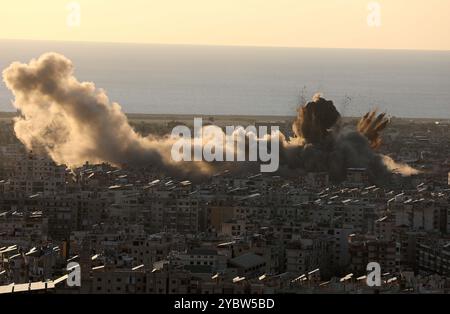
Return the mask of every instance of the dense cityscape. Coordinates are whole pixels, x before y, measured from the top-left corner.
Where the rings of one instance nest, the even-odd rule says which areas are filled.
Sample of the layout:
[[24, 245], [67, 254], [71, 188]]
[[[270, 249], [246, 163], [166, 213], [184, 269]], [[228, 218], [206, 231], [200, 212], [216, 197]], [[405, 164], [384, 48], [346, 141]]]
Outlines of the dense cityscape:
[[[333, 183], [326, 172], [306, 172], [300, 175], [287, 176], [268, 173], [232, 173], [221, 171], [202, 181], [169, 177], [152, 168], [114, 167], [108, 164], [89, 164], [73, 169], [55, 163], [44, 154], [27, 150], [15, 137], [11, 118], [4, 118], [0, 125], [0, 293], [28, 291], [54, 293], [247, 294], [290, 293], [445, 293], [450, 291], [450, 145], [449, 137], [450, 125], [447, 121], [394, 119], [384, 133], [380, 152], [419, 170], [419, 174], [408, 176], [393, 173], [391, 182], [383, 186], [373, 185], [365, 168], [348, 168], [344, 182]], [[163, 133], [177, 123], [170, 121], [156, 125], [152, 122], [132, 121], [133, 128], [144, 135], [155, 130]], [[367, 266], [371, 261], [381, 265], [382, 286], [369, 287], [366, 283]], [[79, 264], [82, 285], [70, 285], [67, 280], [71, 261]], [[263, 125], [277, 124], [289, 135], [291, 121], [267, 121], [254, 122]]]

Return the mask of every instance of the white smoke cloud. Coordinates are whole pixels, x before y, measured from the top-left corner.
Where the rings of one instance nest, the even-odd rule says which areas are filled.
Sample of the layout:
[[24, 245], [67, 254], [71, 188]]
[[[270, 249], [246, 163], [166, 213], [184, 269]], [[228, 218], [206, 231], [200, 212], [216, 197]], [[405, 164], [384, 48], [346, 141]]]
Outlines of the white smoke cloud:
[[[171, 148], [175, 142], [180, 142], [179, 138], [167, 136], [159, 137], [152, 136], [144, 137], [137, 133], [130, 125], [119, 104], [110, 101], [105, 92], [90, 82], [79, 82], [74, 75], [74, 68], [72, 62], [64, 56], [54, 53], [46, 53], [27, 64], [15, 62], [3, 71], [3, 78], [6, 85], [13, 93], [15, 97], [14, 105], [22, 114], [15, 119], [14, 129], [18, 139], [24, 143], [28, 149], [44, 149], [55, 162], [73, 167], [77, 167], [88, 161], [92, 163], [106, 162], [119, 166], [126, 164], [137, 165], [150, 165], [162, 168], [170, 173], [181, 173], [195, 175], [206, 175], [221, 168], [217, 163], [210, 163], [200, 160], [196, 162], [175, 162], [171, 156]], [[246, 137], [235, 136], [241, 131], [226, 136], [219, 127], [214, 128], [223, 136], [211, 138], [210, 127], [205, 127], [200, 143], [189, 138], [181, 139], [187, 141], [186, 146], [192, 145], [193, 151], [202, 151], [221, 144], [218, 140], [223, 141], [224, 150], [223, 154], [232, 155], [240, 155], [239, 148], [246, 150], [245, 141], [249, 139], [262, 143], [266, 138], [256, 139], [254, 133], [248, 132]], [[235, 147], [234, 143], [236, 139], [245, 142]]]

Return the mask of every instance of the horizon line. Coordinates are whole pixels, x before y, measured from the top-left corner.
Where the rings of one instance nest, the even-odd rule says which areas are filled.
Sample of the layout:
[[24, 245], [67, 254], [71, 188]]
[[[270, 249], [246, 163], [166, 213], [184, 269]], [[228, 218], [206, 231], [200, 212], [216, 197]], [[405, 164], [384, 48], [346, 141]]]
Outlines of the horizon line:
[[[155, 118], [159, 116], [163, 117], [166, 116], [173, 116], [194, 117], [198, 116], [198, 118], [213, 117], [251, 117], [284, 118], [295, 118], [295, 114], [289, 115], [291, 114], [217, 114], [195, 113], [159, 113], [127, 112], [123, 111], [124, 114], [129, 118], [130, 115], [135, 115], [154, 116]], [[446, 121], [450, 121], [450, 117], [446, 118], [440, 117], [414, 117], [408, 116], [388, 115], [390, 119], [417, 120], [425, 120]], [[18, 115], [18, 111], [10, 111], [0, 110], [0, 118], [9, 118], [7, 117], [1, 117], [3, 114], [14, 116]], [[342, 115], [342, 118], [355, 119], [361, 119], [362, 115], [356, 116], [358, 115]]]
[[106, 41], [86, 40], [48, 39], [35, 39], [13, 38], [0, 38], [0, 41], [47, 42], [54, 43], [69, 43], [92, 44], [104, 44], [127, 45], [136, 45], [175, 46], [185, 46], [208, 47], [219, 47], [242, 48], [247, 48], [286, 49], [312, 49], [335, 50], [360, 50], [383, 51], [404, 51], [427, 52], [450, 52], [450, 49], [428, 49], [406, 48], [378, 48], [356, 47], [328, 47], [306, 46], [288, 46], [278, 45], [274, 46], [262, 45], [226, 44], [215, 44], [193, 43], [171, 43], [149, 42]]

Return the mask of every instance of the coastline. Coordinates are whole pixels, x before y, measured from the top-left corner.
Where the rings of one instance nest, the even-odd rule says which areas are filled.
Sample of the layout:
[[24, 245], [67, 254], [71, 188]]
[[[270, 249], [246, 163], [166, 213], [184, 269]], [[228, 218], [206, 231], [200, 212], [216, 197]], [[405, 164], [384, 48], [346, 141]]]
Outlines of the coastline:
[[[201, 117], [205, 121], [213, 122], [218, 125], [234, 123], [245, 123], [249, 124], [258, 122], [285, 123], [294, 119], [295, 117], [295, 111], [293, 114], [289, 116], [282, 115], [278, 116], [268, 115], [215, 115], [193, 114], [158, 114], [136, 113], [125, 113], [130, 122], [138, 123], [142, 122], [147, 123], [155, 122], [162, 123], [167, 123], [175, 121], [190, 124], [195, 117]], [[392, 121], [399, 124], [412, 122], [417, 123], [433, 123], [437, 122], [444, 123], [450, 123], [450, 119], [430, 118], [419, 118], [397, 117], [391, 117]], [[0, 121], [7, 121], [12, 119], [17, 116], [17, 112], [4, 112], [0, 112]], [[361, 118], [362, 117], [347, 116], [342, 117], [344, 122], [352, 122]]]

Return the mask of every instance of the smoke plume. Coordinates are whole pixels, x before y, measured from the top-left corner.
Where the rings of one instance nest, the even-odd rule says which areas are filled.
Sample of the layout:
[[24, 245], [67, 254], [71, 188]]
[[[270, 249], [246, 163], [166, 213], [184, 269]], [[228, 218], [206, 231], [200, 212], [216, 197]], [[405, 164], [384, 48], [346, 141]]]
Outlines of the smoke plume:
[[187, 172], [206, 173], [210, 171], [205, 163], [192, 163], [189, 168], [177, 166], [172, 163], [170, 157], [171, 140], [167, 137], [162, 138], [152, 137], [143, 137], [134, 131], [118, 103], [110, 102], [104, 91], [96, 88], [92, 82], [79, 82], [73, 75], [73, 63], [61, 54], [47, 53], [37, 59], [33, 59], [29, 64], [13, 63], [3, 72], [3, 77], [7, 87], [12, 91], [15, 97], [14, 105], [20, 112], [20, 117], [16, 118], [14, 128], [17, 137], [29, 149], [44, 149], [55, 162], [73, 167], [79, 166], [88, 161], [93, 163], [108, 162], [117, 166], [121, 166], [125, 164], [138, 165], [151, 165], [181, 172]]
[[[110, 101], [104, 91], [95, 87], [92, 82], [79, 82], [74, 75], [74, 68], [72, 62], [64, 56], [54, 53], [47, 53], [25, 64], [15, 62], [3, 71], [3, 80], [15, 96], [14, 106], [19, 110], [20, 116], [15, 119], [14, 129], [17, 137], [28, 149], [43, 150], [58, 164], [65, 164], [73, 168], [81, 165], [88, 161], [92, 163], [108, 162], [114, 165], [152, 166], [163, 170], [169, 175], [180, 175], [194, 177], [208, 176], [215, 172], [229, 168], [239, 171], [253, 169], [258, 162], [176, 162], [171, 159], [170, 151], [175, 139], [168, 136], [140, 136], [130, 125], [119, 104]], [[271, 134], [280, 138], [280, 160], [282, 164], [281, 173], [287, 169], [296, 169], [301, 172], [327, 171], [332, 180], [338, 182], [345, 179], [347, 168], [353, 167], [366, 168], [373, 182], [383, 183], [393, 171], [411, 175], [415, 170], [405, 165], [398, 165], [391, 158], [373, 152], [381, 143], [380, 132], [385, 128], [388, 122], [383, 113], [375, 118], [376, 112], [371, 112], [364, 116], [359, 123], [356, 130], [343, 129], [340, 124], [340, 115], [332, 102], [316, 95], [313, 100], [300, 108], [292, 127], [296, 137], [288, 139], [281, 133]], [[257, 135], [247, 134], [247, 139]], [[264, 136], [265, 141], [270, 140], [270, 136]], [[226, 146], [224, 154], [230, 147]]]
[[[341, 127], [341, 117], [332, 101], [327, 100], [316, 94], [312, 101], [298, 108], [298, 114], [292, 126], [296, 138], [285, 144], [285, 161], [293, 168], [301, 168], [308, 172], [328, 172], [331, 180], [337, 182], [345, 180], [347, 168], [365, 168], [372, 182], [379, 184], [383, 184], [389, 181], [391, 173], [406, 175], [418, 174], [418, 171], [404, 164], [398, 164], [391, 158], [373, 151], [380, 146], [382, 141], [381, 133], [389, 123], [385, 113], [377, 115], [375, 110], [364, 115], [357, 124], [356, 130]], [[293, 147], [291, 143], [298, 143]]]
[[340, 118], [340, 114], [335, 107], [332, 101], [328, 101], [316, 94], [313, 98], [313, 101], [309, 102], [305, 105], [300, 107], [298, 110], [298, 115], [293, 124], [293, 131], [296, 136], [303, 139], [307, 143], [319, 143], [324, 141], [327, 136], [331, 134], [331, 128], [336, 125]]

